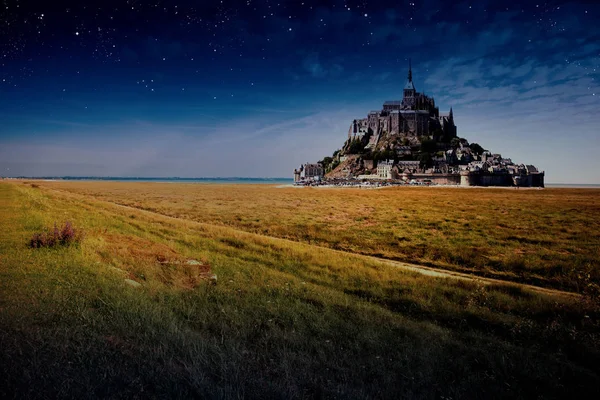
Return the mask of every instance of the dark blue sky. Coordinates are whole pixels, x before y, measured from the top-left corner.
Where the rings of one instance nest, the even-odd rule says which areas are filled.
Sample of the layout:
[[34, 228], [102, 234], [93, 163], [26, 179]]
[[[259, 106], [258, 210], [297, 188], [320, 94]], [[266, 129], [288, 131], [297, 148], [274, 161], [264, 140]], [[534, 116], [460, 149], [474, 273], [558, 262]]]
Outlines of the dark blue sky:
[[287, 176], [300, 162], [315, 161], [343, 145], [351, 119], [364, 117], [371, 110], [380, 109], [383, 102], [400, 98], [410, 57], [417, 89], [433, 96], [443, 112], [453, 106], [459, 135], [518, 162], [532, 163], [547, 172], [547, 182], [600, 183], [600, 7], [596, 1], [563, 2], [519, 1], [270, 1], [34, 1], [0, 0], [0, 175], [241, 176]]

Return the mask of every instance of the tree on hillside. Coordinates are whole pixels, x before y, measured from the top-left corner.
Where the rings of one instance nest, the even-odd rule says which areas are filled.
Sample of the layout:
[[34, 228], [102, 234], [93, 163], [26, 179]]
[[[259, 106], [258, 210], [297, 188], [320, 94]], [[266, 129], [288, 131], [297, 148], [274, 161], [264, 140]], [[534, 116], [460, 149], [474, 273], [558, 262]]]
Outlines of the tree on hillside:
[[471, 149], [474, 154], [479, 155], [486, 151], [484, 148], [477, 143], [472, 143], [470, 146]]
[[395, 151], [389, 148], [387, 148], [382, 150], [373, 152], [372, 155], [372, 159], [376, 161], [392, 160], [396, 160], [398, 159], [397, 154]]
[[433, 167], [434, 162], [430, 153], [420, 153], [419, 158], [420, 163], [419, 165], [421, 169], [425, 169]]
[[319, 162], [322, 164], [323, 168], [325, 171], [329, 171], [330, 169], [330, 167], [333, 161], [333, 158], [331, 157], [324, 157], [324, 159]]
[[358, 138], [354, 138], [350, 143], [348, 147], [348, 153], [351, 154], [359, 154], [364, 150], [364, 146]]

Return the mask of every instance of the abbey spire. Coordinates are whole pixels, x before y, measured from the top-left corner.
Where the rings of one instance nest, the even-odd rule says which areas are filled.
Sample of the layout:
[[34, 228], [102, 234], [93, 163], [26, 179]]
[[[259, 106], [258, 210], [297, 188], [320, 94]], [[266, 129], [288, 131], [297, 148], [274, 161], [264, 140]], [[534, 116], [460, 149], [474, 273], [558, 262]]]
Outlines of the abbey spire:
[[415, 102], [416, 90], [414, 84], [412, 80], [412, 70], [411, 61], [409, 58], [409, 68], [408, 75], [406, 83], [404, 87], [404, 92], [403, 101], [405, 105], [410, 106], [414, 106]]

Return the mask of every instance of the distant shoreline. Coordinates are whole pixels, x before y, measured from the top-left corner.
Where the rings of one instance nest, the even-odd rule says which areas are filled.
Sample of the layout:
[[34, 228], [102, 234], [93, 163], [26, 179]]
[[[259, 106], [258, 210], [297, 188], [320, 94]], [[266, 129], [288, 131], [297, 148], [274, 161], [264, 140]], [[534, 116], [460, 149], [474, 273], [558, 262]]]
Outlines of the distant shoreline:
[[[157, 183], [187, 183], [210, 184], [256, 184], [277, 185], [280, 187], [293, 187], [293, 178], [241, 178], [237, 177], [217, 178], [163, 178], [151, 177], [147, 178], [137, 177], [2, 177], [0, 180], [15, 180], [60, 181], [101, 181], [124, 182]], [[587, 189], [600, 189], [600, 184], [585, 184], [547, 183], [544, 188]], [[433, 185], [429, 187], [437, 186], [444, 187], [462, 187], [458, 185]], [[335, 185], [327, 185], [324, 187], [335, 187]], [[473, 188], [480, 188], [485, 186], [473, 186]], [[488, 186], [491, 188], [498, 186]]]
[[32, 180], [55, 181], [99, 181], [122, 182], [136, 182], [175, 183], [190, 183], [213, 184], [293, 184], [293, 178], [246, 178], [238, 177], [216, 178], [185, 178], [169, 177], [165, 178], [153, 177], [15, 177], [3, 178], [9, 180]]

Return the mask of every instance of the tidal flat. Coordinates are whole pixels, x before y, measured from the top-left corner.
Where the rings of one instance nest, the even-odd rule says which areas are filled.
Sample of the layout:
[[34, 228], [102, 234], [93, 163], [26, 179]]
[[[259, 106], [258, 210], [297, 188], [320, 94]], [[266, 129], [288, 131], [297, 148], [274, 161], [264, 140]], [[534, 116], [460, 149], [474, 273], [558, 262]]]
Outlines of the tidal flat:
[[[0, 393], [3, 398], [77, 397], [324, 398], [579, 398], [600, 396], [600, 313], [598, 298], [600, 238], [600, 189], [547, 189], [533, 192], [486, 189], [394, 188], [380, 190], [279, 188], [266, 185], [210, 185], [108, 182], [0, 182], [0, 346]], [[32, 235], [67, 221], [86, 232], [81, 244], [54, 248], [28, 248]], [[398, 260], [507, 281], [494, 284], [434, 277], [393, 267], [384, 260]], [[200, 260], [218, 279], [205, 279], [185, 260]], [[519, 283], [572, 292], [573, 296], [530, 291]]]

